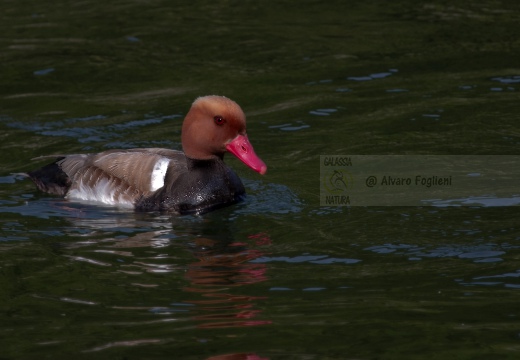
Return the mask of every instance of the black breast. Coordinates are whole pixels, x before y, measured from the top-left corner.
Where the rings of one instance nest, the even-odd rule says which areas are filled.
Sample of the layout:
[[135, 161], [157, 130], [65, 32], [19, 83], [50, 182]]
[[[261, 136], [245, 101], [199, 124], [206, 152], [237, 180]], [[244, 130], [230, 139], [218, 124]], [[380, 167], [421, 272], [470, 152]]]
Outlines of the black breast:
[[182, 169], [179, 175], [179, 169], [169, 169], [166, 174], [164, 186], [151, 196], [140, 199], [136, 204], [136, 210], [145, 211], [163, 211], [181, 214], [200, 214], [241, 201], [245, 195], [245, 189], [240, 179], [233, 170], [226, 165], [220, 158], [209, 160], [198, 160], [188, 159], [186, 169]]

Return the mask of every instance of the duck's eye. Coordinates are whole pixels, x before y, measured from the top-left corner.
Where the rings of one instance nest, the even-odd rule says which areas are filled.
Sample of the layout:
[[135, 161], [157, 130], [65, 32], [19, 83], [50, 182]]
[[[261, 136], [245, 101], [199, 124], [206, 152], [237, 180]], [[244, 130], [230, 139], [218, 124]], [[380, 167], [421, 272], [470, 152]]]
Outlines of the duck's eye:
[[221, 116], [218, 115], [214, 117], [214, 120], [215, 124], [220, 126], [224, 124], [227, 121]]

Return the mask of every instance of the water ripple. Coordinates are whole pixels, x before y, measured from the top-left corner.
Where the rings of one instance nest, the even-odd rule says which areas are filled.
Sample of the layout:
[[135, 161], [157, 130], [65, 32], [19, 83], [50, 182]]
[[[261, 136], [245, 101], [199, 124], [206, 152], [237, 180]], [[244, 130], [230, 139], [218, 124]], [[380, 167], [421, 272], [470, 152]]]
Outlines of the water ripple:
[[362, 261], [358, 259], [340, 258], [330, 257], [327, 255], [300, 255], [292, 257], [284, 256], [267, 256], [259, 257], [251, 261], [253, 263], [265, 263], [276, 262], [299, 263], [327, 264], [341, 263], [344, 264], [355, 264]]
[[447, 258], [451, 257], [471, 260], [476, 263], [491, 262], [499, 262], [504, 260], [499, 256], [506, 255], [505, 251], [501, 249], [497, 250], [498, 245], [464, 246], [454, 246], [446, 245], [430, 249], [424, 246], [405, 244], [385, 244], [368, 247], [364, 249], [379, 254], [394, 254], [407, 256], [409, 260], [421, 260], [425, 258]]
[[76, 138], [79, 143], [104, 142], [123, 137], [125, 133], [136, 130], [134, 129], [162, 123], [165, 120], [176, 119], [182, 115], [174, 114], [138, 120], [133, 120], [122, 123], [112, 124], [101, 126], [77, 127], [69, 127], [65, 126], [81, 122], [86, 122], [96, 120], [101, 120], [107, 117], [103, 115], [98, 115], [79, 118], [71, 118], [60, 121], [55, 121], [42, 123], [36, 122], [27, 122], [11, 121], [6, 124], [11, 127], [24, 130], [47, 136], [66, 137]]

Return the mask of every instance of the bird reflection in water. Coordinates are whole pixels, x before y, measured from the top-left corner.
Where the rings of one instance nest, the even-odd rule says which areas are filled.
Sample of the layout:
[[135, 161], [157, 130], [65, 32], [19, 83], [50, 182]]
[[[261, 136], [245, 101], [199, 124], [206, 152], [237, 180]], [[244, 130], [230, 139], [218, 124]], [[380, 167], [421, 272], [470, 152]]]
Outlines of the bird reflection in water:
[[[236, 224], [210, 215], [203, 218], [171, 218], [138, 214], [95, 216], [86, 212], [86, 216], [69, 218], [75, 225], [71, 232], [79, 231], [80, 241], [67, 243], [66, 247], [70, 249], [74, 248], [83, 250], [67, 256], [76, 261], [85, 261], [92, 264], [118, 268], [116, 272], [143, 278], [133, 282], [134, 286], [160, 288], [165, 283], [161, 281], [150, 281], [146, 274], [164, 274], [173, 273], [182, 274], [189, 284], [179, 284], [179, 289], [183, 294], [178, 294], [178, 302], [192, 306], [189, 312], [192, 321], [200, 328], [220, 328], [263, 325], [270, 324], [270, 320], [261, 319], [261, 312], [256, 303], [266, 300], [266, 296], [246, 295], [250, 292], [250, 287], [267, 280], [267, 266], [262, 263], [254, 263], [250, 261], [266, 254], [262, 251], [272, 243], [269, 235], [264, 232], [247, 235], [240, 235], [235, 230]], [[155, 305], [152, 312], [165, 314], [171, 312], [171, 307], [159, 307]], [[124, 260], [111, 262], [108, 257], [110, 254]], [[190, 261], [181, 250], [188, 250], [193, 256]], [[174, 279], [170, 277], [162, 279], [168, 282]]]
[[[215, 328], [264, 325], [272, 323], [270, 320], [259, 320], [261, 310], [255, 308], [255, 303], [267, 298], [262, 296], [254, 296], [231, 294], [231, 288], [263, 282], [267, 279], [266, 274], [266, 264], [251, 263], [250, 261], [264, 255], [260, 250], [249, 249], [247, 243], [237, 242], [227, 243], [208, 238], [196, 238], [193, 248], [193, 254], [199, 260], [188, 265], [186, 277], [192, 284], [183, 290], [187, 292], [199, 293], [205, 299], [192, 301], [192, 303], [199, 306], [199, 310], [207, 313], [194, 317], [201, 322], [198, 327], [205, 328]], [[257, 245], [265, 245], [270, 243], [269, 235], [263, 233], [248, 236], [249, 239], [255, 241]]]

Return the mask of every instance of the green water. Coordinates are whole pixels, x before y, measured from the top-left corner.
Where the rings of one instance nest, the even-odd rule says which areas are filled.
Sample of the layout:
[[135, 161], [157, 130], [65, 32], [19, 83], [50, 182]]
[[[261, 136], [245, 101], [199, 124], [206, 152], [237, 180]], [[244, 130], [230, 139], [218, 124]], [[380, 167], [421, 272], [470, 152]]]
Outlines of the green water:
[[[17, 0], [2, 2], [0, 14], [0, 300], [0, 359], [297, 359], [518, 359], [520, 350], [520, 232], [518, 207], [319, 207], [319, 155], [354, 154], [518, 155], [520, 108], [520, 4], [510, 1], [285, 1], [271, 2], [233, 1], [57, 1], [50, 3]], [[240, 103], [248, 117], [248, 133], [257, 153], [268, 164], [268, 173], [262, 177], [228, 156], [226, 160], [243, 179], [249, 194], [247, 202], [199, 217], [173, 217], [157, 214], [136, 214], [112, 208], [74, 203], [39, 193], [17, 174], [43, 164], [30, 160], [39, 155], [99, 151], [107, 149], [152, 146], [178, 148], [182, 118], [197, 95], [223, 94]]]

